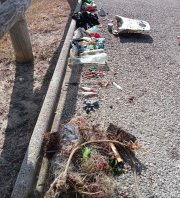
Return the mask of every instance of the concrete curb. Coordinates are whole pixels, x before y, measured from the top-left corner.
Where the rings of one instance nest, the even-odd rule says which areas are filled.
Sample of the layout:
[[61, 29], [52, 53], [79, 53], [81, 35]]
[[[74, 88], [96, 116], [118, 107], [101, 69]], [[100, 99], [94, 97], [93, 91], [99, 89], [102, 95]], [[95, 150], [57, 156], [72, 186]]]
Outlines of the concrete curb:
[[[22, 164], [12, 193], [10, 198], [25, 198], [29, 196], [32, 190], [32, 189], [36, 174], [40, 157], [44, 134], [49, 128], [52, 120], [57, 103], [59, 94], [63, 83], [64, 75], [67, 65], [66, 63], [69, 52], [70, 46], [70, 40], [72, 39], [74, 31], [76, 27], [76, 21], [72, 19], [69, 29], [63, 46], [53, 75], [46, 96], [41, 110], [35, 127], [32, 136], [27, 150]], [[78, 2], [75, 11], [79, 11], [83, 0], [78, 0]]]

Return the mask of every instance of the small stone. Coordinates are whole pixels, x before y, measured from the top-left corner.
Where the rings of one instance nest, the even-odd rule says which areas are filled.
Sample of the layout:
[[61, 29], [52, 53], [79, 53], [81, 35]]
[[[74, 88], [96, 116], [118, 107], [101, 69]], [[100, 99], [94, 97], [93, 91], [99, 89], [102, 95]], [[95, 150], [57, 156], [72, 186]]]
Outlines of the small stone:
[[22, 82], [24, 81], [24, 78], [23, 77], [19, 77], [19, 81]]

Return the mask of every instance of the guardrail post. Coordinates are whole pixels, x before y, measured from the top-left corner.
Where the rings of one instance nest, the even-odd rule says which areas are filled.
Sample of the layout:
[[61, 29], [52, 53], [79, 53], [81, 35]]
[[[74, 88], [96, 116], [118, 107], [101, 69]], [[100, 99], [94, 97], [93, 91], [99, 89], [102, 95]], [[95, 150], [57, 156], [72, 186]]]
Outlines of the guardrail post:
[[[16, 61], [19, 63], [33, 62], [33, 56], [31, 43], [29, 34], [25, 17], [23, 12], [21, 19], [17, 21], [9, 31], [12, 42], [14, 48]], [[0, 0], [1, 3], [5, 2], [7, 0]]]
[[15, 53], [16, 61], [20, 63], [31, 62], [33, 61], [33, 56], [31, 43], [29, 34], [25, 17], [22, 18], [22, 19], [17, 22], [16, 23], [9, 31], [12, 42], [14, 49]]

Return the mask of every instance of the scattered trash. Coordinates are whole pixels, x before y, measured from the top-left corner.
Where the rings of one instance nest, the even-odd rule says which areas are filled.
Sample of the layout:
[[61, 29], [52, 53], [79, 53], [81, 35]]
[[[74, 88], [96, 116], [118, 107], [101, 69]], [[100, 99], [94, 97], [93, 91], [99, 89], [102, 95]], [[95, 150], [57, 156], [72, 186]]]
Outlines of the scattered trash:
[[[85, 37], [84, 37], [77, 39], [73, 39], [71, 42], [71, 44], [70, 57], [73, 58], [76, 56], [93, 55], [100, 53], [104, 53], [104, 50], [103, 50], [105, 43], [105, 38], [86, 37]], [[81, 34], [79, 30], [76, 35], [78, 37], [80, 37]]]
[[88, 115], [91, 111], [95, 111], [95, 109], [99, 109], [99, 101], [97, 100], [86, 100], [84, 103], [85, 105], [83, 109], [85, 110]]
[[70, 56], [72, 58], [79, 56], [79, 49], [77, 45], [73, 43], [71, 43]]
[[107, 87], [109, 85], [109, 81], [107, 80], [102, 80], [97, 83], [102, 87]]
[[114, 36], [118, 36], [119, 34], [120, 33], [116, 30], [113, 30], [112, 32]]
[[90, 35], [95, 38], [102, 38], [102, 37], [99, 33], [93, 32], [91, 32]]
[[82, 90], [84, 90], [84, 92], [80, 92], [81, 95], [90, 97], [97, 96], [97, 90], [94, 88], [85, 87], [81, 87]]
[[102, 36], [98, 33], [94, 31], [91, 30], [93, 29], [87, 29], [86, 32], [88, 34], [92, 37], [97, 38], [102, 38]]
[[90, 72], [94, 72], [94, 74], [97, 70], [98, 69], [94, 67], [89, 69]]
[[136, 97], [132, 96], [128, 98], [128, 102], [130, 103], [134, 103], [133, 102], [135, 98]]
[[112, 161], [111, 159], [109, 163], [112, 169], [112, 171], [115, 176], [120, 176], [123, 172], [124, 174], [123, 163], [122, 165], [118, 163], [119, 162], [115, 159], [112, 159]]
[[86, 71], [82, 73], [82, 76], [87, 78], [100, 77], [104, 76], [106, 73], [104, 71], [98, 70], [97, 71], [93, 72], [95, 71], [91, 72], [93, 71]]
[[86, 0], [82, 1], [85, 2], [89, 4], [92, 4], [93, 2], [93, 0]]
[[102, 38], [102, 37], [98, 32], [97, 34], [98, 29], [97, 26], [94, 26], [86, 30], [87, 34], [88, 34], [92, 37], [97, 38]]
[[113, 23], [108, 23], [108, 30], [112, 35], [113, 29]]
[[81, 47], [88, 47], [88, 45], [94, 45], [95, 46], [97, 42], [95, 38], [83, 37], [81, 40], [80, 38], [78, 42], [77, 40], [77, 44]]
[[93, 72], [88, 72], [90, 71], [86, 72], [83, 72], [82, 75], [83, 77], [90, 78], [96, 77], [95, 73]]
[[90, 36], [91, 35], [87, 32], [86, 31], [84, 28], [80, 27], [78, 28], [74, 31], [74, 35], [72, 39], [73, 40], [80, 39], [86, 36]]
[[72, 18], [76, 20], [77, 22], [77, 27], [81, 27], [85, 29], [86, 30], [90, 28], [91, 27], [96, 26], [94, 25], [99, 25], [98, 16], [96, 13], [91, 13], [87, 11], [83, 11], [85, 12], [78, 12], [73, 14]]
[[80, 56], [89, 55], [93, 55], [97, 54], [104, 53], [104, 49], [94, 49], [96, 50], [85, 51], [81, 53], [80, 52]]
[[113, 82], [113, 84], [117, 89], [122, 90], [122, 87], [117, 84], [118, 83]]
[[96, 49], [95, 45], [86, 45], [84, 46], [80, 46], [80, 51], [81, 53], [85, 51], [89, 51], [94, 50]]
[[[106, 130], [101, 129], [99, 124], [93, 125], [85, 117], [78, 116], [71, 119], [67, 124], [60, 126], [60, 130], [56, 132], [51, 136], [45, 139], [47, 141], [45, 153], [50, 153], [53, 148], [56, 153], [55, 157], [60, 156], [60, 159], [54, 163], [51, 160], [51, 169], [57, 173], [53, 174], [55, 178], [44, 198], [48, 198], [63, 197], [68, 194], [72, 197], [71, 195], [86, 197], [102, 198], [109, 197], [126, 197], [127, 193], [120, 190], [117, 184], [115, 176], [125, 173], [126, 166], [130, 167], [129, 171], [132, 169], [134, 173], [134, 178], [136, 185], [137, 192], [139, 193], [137, 181], [136, 169], [135, 165], [138, 162], [134, 160], [135, 151], [141, 147], [138, 145], [136, 137], [128, 133], [119, 127], [111, 123]], [[99, 23], [97, 14], [91, 12], [96, 11], [96, 6], [92, 0], [83, 0], [82, 9], [86, 11], [75, 13], [72, 18], [76, 20], [78, 29], [74, 32], [74, 36], [71, 43], [70, 60], [69, 58], [71, 64], [85, 64], [86, 68], [86, 71], [82, 72], [82, 76], [87, 78], [98, 77], [103, 77], [109, 69], [107, 65], [107, 55], [104, 51], [105, 39], [98, 32], [98, 27]], [[109, 22], [108, 27], [109, 31], [118, 35], [120, 32], [141, 31], [145, 32], [148, 28], [147, 22], [124, 18], [125, 17], [116, 16], [118, 26], [118, 30], [113, 30], [113, 24]], [[100, 108], [99, 100], [88, 100], [86, 99], [83, 104], [83, 108], [87, 114]], [[93, 96], [97, 95], [97, 89], [89, 87], [81, 87], [83, 96]], [[97, 83], [102, 87], [107, 87], [110, 81], [103, 79]], [[107, 16], [102, 6], [98, 12], [101, 17]], [[122, 90], [122, 87], [114, 82], [112, 83], [117, 89]], [[109, 105], [112, 110], [114, 105]], [[88, 68], [88, 64], [92, 64], [90, 68]], [[131, 98], [130, 101], [134, 99], [135, 98]]]
[[92, 4], [83, 4], [82, 6], [82, 10], [86, 11], [93, 12], [97, 10], [97, 8], [95, 4], [91, 5]]
[[105, 44], [105, 38], [98, 38], [97, 41], [96, 45], [96, 49], [103, 49]]
[[98, 70], [94, 73], [98, 76], [104, 76], [106, 73], [104, 71]]
[[179, 35], [176, 37], [179, 42], [179, 46], [180, 44], [180, 35]]
[[73, 141], [78, 139], [79, 138], [79, 134], [77, 129], [73, 124], [69, 123], [67, 123], [67, 124], [63, 126], [64, 127], [60, 130], [60, 134], [61, 140], [63, 140], [65, 144], [68, 144], [68, 142], [73, 142]]
[[118, 33], [142, 33], [149, 32], [150, 30], [150, 26], [148, 22], [140, 20], [133, 19], [127, 18], [120, 16], [116, 15], [115, 17], [117, 21], [117, 26], [118, 30], [117, 28]]
[[104, 17], [106, 16], [106, 12], [104, 11], [103, 6], [102, 6], [98, 12], [99, 16]]
[[81, 87], [82, 90], [92, 92], [97, 93], [97, 92], [96, 88], [83, 87]]
[[110, 143], [110, 146], [113, 152], [118, 163], [124, 163], [123, 160], [117, 150], [117, 149], [113, 143]]
[[98, 32], [98, 27], [96, 26], [94, 26], [90, 28], [86, 31], [89, 32]]
[[69, 61], [71, 64], [84, 64], [88, 63], [101, 64], [105, 64], [107, 60], [107, 54], [105, 53], [101, 53], [99, 54], [89, 55], [85, 55], [78, 57], [71, 58]]
[[80, 95], [87, 96], [85, 97], [90, 97], [97, 96], [97, 93], [95, 92], [80, 92]]
[[[69, 142], [69, 147], [60, 141], [59, 148], [61, 148], [60, 161], [55, 161], [54, 166], [51, 161], [51, 169], [56, 169], [56, 177], [50, 186], [49, 190], [45, 193], [45, 198], [54, 198], [63, 196], [64, 192], [76, 195], [77, 193], [81, 196], [96, 197], [102, 198], [107, 197], [119, 197], [124, 196], [127, 192], [122, 191], [116, 181], [116, 176], [126, 172], [125, 168], [129, 164], [130, 169], [126, 170], [133, 171], [136, 176], [136, 171], [135, 163], [133, 158], [135, 150], [139, 148], [136, 137], [128, 133], [115, 125], [110, 124], [106, 131], [100, 128], [100, 124], [94, 125], [90, 125], [87, 119], [80, 116], [73, 118], [64, 126], [70, 125], [74, 127], [72, 131], [78, 131], [79, 138], [75, 145]], [[99, 107], [98, 101], [85, 101], [89, 105], [94, 105]], [[139, 192], [137, 178], [134, 176], [137, 191]], [[123, 151], [124, 155], [120, 155], [119, 151]], [[123, 165], [126, 160], [126, 166]]]
[[127, 132], [121, 128], [111, 123], [110, 123], [107, 129], [108, 137], [110, 139], [111, 139], [115, 137], [118, 141], [126, 143], [132, 151], [135, 150], [139, 149], [140, 147], [140, 146], [137, 142], [137, 138], [133, 135]]

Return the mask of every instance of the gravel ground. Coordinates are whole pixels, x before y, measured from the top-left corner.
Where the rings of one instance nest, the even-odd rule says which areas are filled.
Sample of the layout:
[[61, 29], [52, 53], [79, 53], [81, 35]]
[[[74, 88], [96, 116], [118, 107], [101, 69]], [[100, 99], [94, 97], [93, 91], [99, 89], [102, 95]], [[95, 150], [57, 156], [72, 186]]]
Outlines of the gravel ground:
[[68, 27], [71, 9], [73, 9], [73, 4], [77, 1], [72, 2], [72, 0], [55, 0], [51, 2], [48, 0], [33, 0], [32, 4], [28, 10], [26, 15], [34, 56], [34, 64], [25, 64], [23, 65], [15, 64], [14, 58], [14, 54], [9, 36], [7, 34], [2, 38], [0, 40], [0, 198], [9, 198], [27, 148], [32, 133], [35, 125], [52, 76]]
[[[140, 189], [143, 198], [180, 198], [179, 188], [180, 178], [180, 149], [179, 151], [180, 137], [179, 133], [180, 125], [180, 99], [179, 95], [180, 91], [180, 55], [179, 57], [180, 49], [176, 37], [180, 32], [180, 22], [179, 18], [180, 4], [178, 0], [166, 0], [162, 1], [158, 0], [147, 1], [139, 0], [130, 1], [130, 0], [123, 1], [115, 0], [110, 1], [106, 0], [101, 0], [108, 15], [106, 18], [101, 18], [101, 22], [102, 26], [100, 31], [107, 41], [105, 49], [108, 55], [108, 64], [111, 69], [106, 78], [119, 84], [123, 88], [122, 92], [112, 85], [105, 89], [99, 89], [100, 109], [94, 112], [89, 115], [90, 120], [101, 123], [102, 126], [107, 127], [109, 123], [113, 123], [117, 124], [136, 136], [142, 145], [142, 149], [138, 151], [137, 157], [140, 162], [142, 170], [138, 177], [139, 181]], [[127, 17], [140, 19], [148, 21], [152, 29], [150, 35], [142, 36], [134, 35], [123, 37], [115, 37], [107, 31], [107, 24], [116, 14]], [[84, 99], [80, 97], [76, 97], [77, 88], [73, 85], [68, 88], [68, 92], [62, 118], [64, 120], [72, 116], [74, 113], [86, 115], [82, 108]], [[133, 176], [129, 173], [120, 177], [119, 181], [129, 193], [129, 197], [134, 197]], [[81, 79], [81, 84], [90, 86], [91, 83], [97, 85], [96, 81]]]

